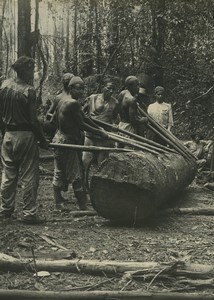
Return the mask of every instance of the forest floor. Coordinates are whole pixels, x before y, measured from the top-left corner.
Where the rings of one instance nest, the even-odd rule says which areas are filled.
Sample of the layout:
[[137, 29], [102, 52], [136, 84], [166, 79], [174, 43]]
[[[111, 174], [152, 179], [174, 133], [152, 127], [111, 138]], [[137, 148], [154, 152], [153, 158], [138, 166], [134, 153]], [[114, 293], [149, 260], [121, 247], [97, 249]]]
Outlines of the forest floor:
[[[18, 191], [16, 212], [18, 220], [0, 223], [0, 252], [19, 258], [32, 258], [32, 247], [33, 247], [36, 259], [73, 258], [93, 260], [135, 261], [144, 262], [173, 262], [181, 260], [194, 263], [214, 265], [214, 241], [213, 237], [214, 216], [190, 215], [172, 215], [150, 219], [148, 223], [136, 227], [114, 224], [98, 216], [71, 217], [68, 212], [54, 211], [54, 205], [52, 187], [52, 181], [53, 161], [42, 161], [40, 182], [38, 199], [40, 216], [46, 217], [47, 221], [44, 225], [32, 226], [22, 224], [19, 220], [22, 216], [21, 201], [21, 186]], [[168, 292], [180, 291], [195, 293], [199, 292], [213, 293], [213, 287], [197, 287], [181, 284], [176, 281], [167, 282], [156, 280], [148, 282], [131, 280], [127, 282], [118, 277], [104, 275], [102, 276], [95, 276], [79, 273], [70, 273], [52, 272], [46, 277], [36, 278], [32, 272], [25, 271], [20, 273], [0, 271], [0, 289], [32, 290], [37, 291], [102, 291], [106, 290], [117, 291]], [[176, 203], [176, 207], [199, 207], [214, 208], [214, 201], [213, 192], [205, 189], [193, 182], [184, 192]], [[65, 195], [68, 200], [68, 207], [72, 210], [78, 210], [71, 188]], [[54, 242], [51, 244], [43, 239], [44, 235]]]

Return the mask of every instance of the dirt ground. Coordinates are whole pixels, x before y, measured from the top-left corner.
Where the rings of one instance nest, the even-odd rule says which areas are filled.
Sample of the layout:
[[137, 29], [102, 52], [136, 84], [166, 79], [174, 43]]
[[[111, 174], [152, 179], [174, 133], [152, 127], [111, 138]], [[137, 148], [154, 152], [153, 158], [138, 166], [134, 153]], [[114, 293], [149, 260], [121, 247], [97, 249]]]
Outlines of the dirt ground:
[[[21, 192], [21, 185], [18, 190], [16, 212], [18, 220], [0, 223], [0, 251], [18, 258], [32, 257], [32, 247], [34, 250], [36, 259], [53, 258], [69, 258], [124, 261], [157, 262], [173, 262], [181, 260], [193, 263], [207, 264], [214, 265], [214, 241], [213, 236], [214, 220], [213, 216], [191, 215], [180, 215], [176, 214], [153, 218], [146, 223], [134, 228], [130, 225], [122, 225], [114, 224], [98, 216], [71, 217], [68, 212], [59, 212], [54, 210], [54, 205], [52, 189], [52, 179], [53, 161], [41, 161], [41, 174], [38, 199], [40, 215], [46, 217], [47, 221], [45, 225], [35, 226], [23, 225], [19, 220], [22, 215]], [[197, 293], [199, 291], [209, 293], [213, 292], [212, 287], [196, 287], [178, 283], [176, 280], [169, 282], [157, 280], [150, 282], [130, 280], [126, 282], [119, 277], [107, 276], [95, 276], [83, 274], [72, 274], [55, 272], [46, 277], [37, 278], [27, 271], [21, 273], [5, 272], [0, 272], [0, 288], [5, 289], [52, 291], [90, 291], [95, 290], [100, 291], [104, 290], [121, 291], [148, 291], [152, 292], [167, 291], [181, 291]], [[213, 192], [207, 190], [193, 182], [180, 196], [176, 203], [177, 207], [199, 207], [214, 208]], [[77, 206], [71, 189], [64, 195], [68, 202], [68, 209], [77, 210]], [[51, 244], [43, 239], [44, 234], [54, 243]]]

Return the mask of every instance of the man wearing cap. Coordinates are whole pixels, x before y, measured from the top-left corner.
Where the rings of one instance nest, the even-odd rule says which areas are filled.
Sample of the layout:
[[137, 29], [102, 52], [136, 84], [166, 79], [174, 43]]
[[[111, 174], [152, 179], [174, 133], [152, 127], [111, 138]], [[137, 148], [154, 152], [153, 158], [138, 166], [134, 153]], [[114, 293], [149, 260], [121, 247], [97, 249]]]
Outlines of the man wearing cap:
[[53, 100], [53, 101], [47, 113], [46, 118], [47, 120], [51, 120], [51, 119], [53, 116], [53, 114], [60, 100], [65, 96], [69, 94], [69, 90], [68, 86], [69, 82], [74, 75], [71, 73], [65, 73], [62, 78], [63, 90], [60, 94], [56, 95], [56, 96]]
[[[110, 80], [106, 79], [104, 82], [103, 89], [102, 93], [98, 94], [93, 94], [87, 98], [83, 110], [88, 116], [93, 118], [110, 124], [114, 124], [118, 123], [119, 119], [119, 103], [112, 95], [114, 91], [114, 83]], [[103, 139], [99, 136], [95, 135], [90, 132], [86, 132], [85, 137], [84, 146], [96, 146], [109, 147], [113, 146], [111, 141]], [[97, 158], [97, 163], [99, 164], [108, 156], [108, 152], [104, 152], [100, 151], [95, 157], [93, 153], [89, 152], [83, 152], [83, 163], [86, 171], [93, 158]]]
[[[171, 104], [164, 102], [165, 92], [164, 88], [161, 86], [157, 86], [155, 89], [155, 103], [149, 105], [148, 108], [148, 114], [158, 123], [165, 128], [170, 131], [173, 126], [173, 120], [172, 109]], [[158, 136], [149, 130], [147, 136], [154, 141], [165, 145], [165, 141], [164, 141]]]
[[[84, 92], [84, 82], [79, 76], [73, 76], [69, 83], [69, 87], [70, 95], [66, 95], [59, 103], [56, 109], [53, 117], [57, 127], [57, 131], [53, 140], [54, 143], [71, 144], [80, 144], [81, 131], [88, 131], [106, 138], [107, 134], [86, 117], [81, 110], [80, 100]], [[56, 208], [61, 208], [62, 198], [61, 192], [68, 190], [68, 184], [72, 184], [74, 192], [78, 202], [79, 208], [85, 211], [87, 198], [86, 193], [81, 155], [80, 151], [73, 151], [65, 149], [58, 149], [54, 151], [54, 177], [53, 181], [54, 195], [56, 206]]]
[[130, 132], [135, 133], [137, 132], [137, 128], [139, 124], [146, 124], [148, 120], [144, 117], [140, 117], [138, 114], [137, 100], [137, 96], [139, 92], [139, 82], [136, 76], [128, 76], [125, 80], [125, 82], [126, 90], [124, 90], [119, 94], [118, 98], [120, 109], [120, 115], [121, 121], [119, 124], [119, 128]]
[[11, 217], [14, 211], [15, 207], [16, 188], [19, 174], [22, 182], [23, 190], [23, 222], [30, 224], [37, 224], [42, 222], [37, 215], [37, 209], [36, 200], [39, 181], [39, 162], [38, 141], [41, 148], [48, 149], [48, 144], [45, 139], [37, 117], [35, 105], [36, 99], [35, 89], [29, 84], [33, 80], [34, 70], [34, 60], [28, 57], [22, 56], [11, 66], [17, 72], [17, 79], [14, 80], [10, 79], [4, 81], [0, 90], [0, 118], [2, 135], [4, 135], [2, 147], [2, 163], [3, 167], [1, 189], [1, 202], [0, 213], [1, 219], [6, 219]]

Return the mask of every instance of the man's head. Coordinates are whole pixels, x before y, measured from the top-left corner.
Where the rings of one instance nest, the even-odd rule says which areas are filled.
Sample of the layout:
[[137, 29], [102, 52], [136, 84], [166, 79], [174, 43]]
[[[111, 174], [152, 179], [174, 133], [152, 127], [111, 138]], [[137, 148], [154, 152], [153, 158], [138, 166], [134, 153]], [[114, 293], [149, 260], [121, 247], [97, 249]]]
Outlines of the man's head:
[[69, 73], [65, 73], [64, 75], [63, 73], [62, 81], [64, 89], [66, 92], [69, 92], [69, 90], [68, 86], [70, 81], [74, 75], [75, 74]]
[[201, 134], [197, 132], [195, 133], [193, 133], [190, 135], [193, 141], [196, 141], [194, 142], [199, 143], [201, 139], [202, 141], [203, 137], [202, 134]]
[[33, 80], [34, 76], [34, 69], [35, 63], [34, 59], [31, 58], [26, 56], [20, 56], [16, 61], [12, 66], [12, 67], [16, 72], [18, 77], [23, 80], [27, 82]]
[[106, 101], [110, 100], [111, 97], [114, 91], [115, 87], [112, 81], [110, 80], [105, 80], [103, 86], [103, 94], [104, 100], [108, 100]]
[[83, 96], [84, 92], [84, 83], [82, 79], [78, 76], [73, 76], [69, 82], [68, 86], [70, 93], [72, 97], [73, 98], [77, 100], [79, 99]]
[[125, 85], [127, 89], [128, 89], [133, 96], [137, 94], [138, 94], [139, 90], [139, 81], [136, 76], [128, 76], [125, 80]]
[[155, 97], [157, 102], [159, 103], [163, 103], [164, 99], [165, 91], [163, 87], [162, 86], [159, 86], [155, 87]]

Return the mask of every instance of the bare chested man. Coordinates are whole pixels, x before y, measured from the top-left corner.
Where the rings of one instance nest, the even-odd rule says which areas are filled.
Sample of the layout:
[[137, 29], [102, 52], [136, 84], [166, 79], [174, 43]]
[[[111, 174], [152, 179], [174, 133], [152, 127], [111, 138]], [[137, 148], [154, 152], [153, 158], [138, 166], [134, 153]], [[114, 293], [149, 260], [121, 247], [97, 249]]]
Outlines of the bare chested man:
[[[53, 140], [54, 143], [80, 144], [81, 131], [88, 131], [106, 138], [107, 134], [86, 117], [81, 110], [81, 106], [78, 100], [82, 97], [84, 90], [84, 83], [80, 77], [75, 76], [70, 80], [69, 85], [70, 95], [64, 95], [61, 99], [56, 109], [54, 116], [54, 120], [57, 127], [57, 131]], [[73, 187], [74, 193], [77, 199], [80, 210], [86, 210], [86, 203], [87, 199], [86, 194], [81, 156], [81, 153], [77, 151], [73, 151], [65, 149], [55, 149], [54, 168], [54, 177], [53, 181], [54, 195], [56, 206], [56, 208], [61, 208], [63, 200], [61, 193], [63, 191], [67, 191], [69, 182]]]
[[[89, 116], [106, 123], [113, 124], [118, 123], [119, 119], [118, 120], [119, 112], [119, 103], [112, 95], [114, 91], [114, 86], [112, 81], [106, 80], [104, 84], [102, 93], [98, 94], [93, 94], [85, 100], [86, 102], [84, 107], [84, 111], [86, 111]], [[109, 147], [113, 146], [111, 141], [102, 138], [90, 132], [86, 132], [84, 145], [89, 146], [98, 146]], [[93, 153], [89, 152], [83, 152], [83, 163], [86, 171], [90, 163], [93, 158], [96, 158], [98, 165], [108, 156], [108, 153], [100, 151], [95, 157]]]
[[137, 126], [140, 124], [145, 123], [147, 122], [147, 118], [143, 117], [139, 117], [138, 113], [137, 102], [137, 98], [136, 98], [139, 91], [139, 82], [136, 76], [128, 76], [125, 81], [126, 90], [123, 90], [118, 97], [118, 98], [120, 105], [120, 113], [121, 121], [119, 124], [119, 128], [136, 134]]

